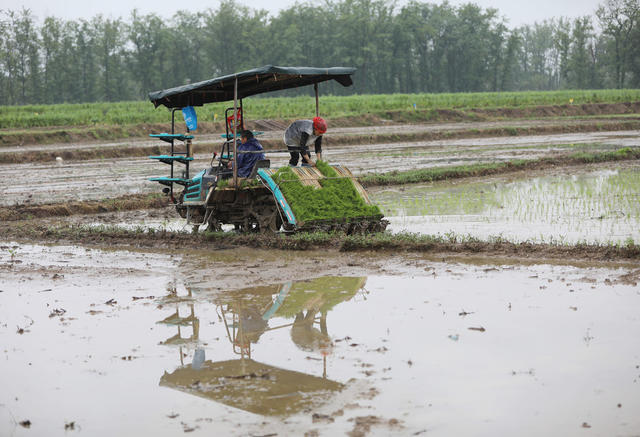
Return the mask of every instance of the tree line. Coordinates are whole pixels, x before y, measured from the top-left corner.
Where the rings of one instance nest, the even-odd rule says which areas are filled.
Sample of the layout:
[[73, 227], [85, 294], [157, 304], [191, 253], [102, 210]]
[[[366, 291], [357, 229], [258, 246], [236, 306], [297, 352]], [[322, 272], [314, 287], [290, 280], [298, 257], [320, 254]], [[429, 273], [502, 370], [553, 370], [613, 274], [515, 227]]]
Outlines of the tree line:
[[511, 28], [498, 10], [469, 3], [454, 7], [446, 1], [438, 4], [413, 0], [400, 7], [393, 0], [328, 0], [322, 4], [302, 3], [282, 10], [275, 15], [245, 6], [233, 0], [223, 0], [217, 9], [194, 12], [182, 10], [168, 18], [133, 10], [127, 19], [97, 15], [90, 19], [68, 20], [47, 16], [40, 23], [29, 9], [0, 11], [0, 105], [134, 100], [145, 98], [148, 92], [244, 70], [263, 65], [346, 66], [357, 67], [354, 87], [345, 89], [334, 85], [324, 85], [324, 91], [335, 94], [368, 93], [460, 92], [577, 89], [640, 87], [640, 0], [607, 0], [590, 16], [571, 18], [554, 18], [538, 23]]

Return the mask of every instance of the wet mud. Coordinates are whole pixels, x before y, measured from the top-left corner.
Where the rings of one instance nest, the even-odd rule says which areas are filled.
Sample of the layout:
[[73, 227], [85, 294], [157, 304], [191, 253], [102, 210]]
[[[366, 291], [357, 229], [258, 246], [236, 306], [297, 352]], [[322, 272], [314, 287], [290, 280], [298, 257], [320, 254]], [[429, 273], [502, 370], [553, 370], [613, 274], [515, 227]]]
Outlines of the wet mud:
[[[390, 127], [348, 128], [336, 128], [323, 140], [326, 147], [340, 147], [376, 143], [389, 143], [446, 140], [458, 138], [474, 138], [523, 136], [583, 132], [610, 132], [636, 130], [640, 127], [640, 121], [626, 120], [613, 121], [609, 120], [581, 120], [561, 123], [553, 120], [538, 120], [517, 123], [513, 122], [465, 123], [461, 126], [453, 125], [403, 125]], [[102, 144], [78, 144], [73, 147], [56, 145], [50, 146], [27, 146], [16, 148], [0, 148], [0, 164], [32, 162], [51, 162], [59, 159], [79, 161], [84, 160], [149, 156], [166, 153], [167, 147], [148, 140], [144, 141], [138, 139], [131, 142]], [[202, 135], [193, 146], [194, 153], [209, 153], [222, 143], [218, 135]], [[283, 131], [272, 131], [261, 137], [261, 143], [266, 150], [279, 150], [284, 148], [281, 138]]]
[[[164, 228], [175, 217], [168, 198], [157, 192], [143, 195], [125, 195], [101, 200], [71, 201], [40, 204], [34, 202], [31, 194], [27, 196], [25, 203], [7, 206], [0, 206], [0, 219], [7, 221], [27, 220], [54, 217], [67, 217], [75, 215], [100, 214], [100, 217], [90, 218], [83, 217], [72, 221], [66, 220], [67, 223], [81, 224], [86, 223], [116, 224], [130, 228], [138, 226], [159, 228], [160, 223], [152, 219], [159, 215], [147, 210], [152, 209], [164, 209]], [[547, 175], [565, 175], [569, 170], [565, 168], [560, 173], [557, 167], [579, 166], [570, 171], [575, 175], [609, 168], [614, 169], [636, 168], [636, 161], [625, 162], [628, 156], [633, 159], [636, 155], [634, 151], [624, 155], [611, 156], [618, 161], [603, 161], [596, 164], [584, 164], [593, 158], [577, 158], [572, 155], [516, 162], [506, 162], [504, 166], [473, 169], [453, 170], [427, 176], [433, 181], [448, 180], [455, 186], [459, 185], [461, 180], [471, 180], [467, 184], [476, 184], [478, 179], [501, 174], [512, 174], [501, 178], [489, 179], [483, 182], [489, 185], [517, 179], [528, 179], [537, 174], [536, 178]], [[376, 203], [386, 205], [385, 213], [392, 217], [420, 214], [433, 215], [433, 211], [427, 211], [428, 206], [416, 200], [411, 200], [412, 204], [407, 206], [415, 213], [400, 212], [397, 207], [389, 203], [387, 199], [397, 202], [398, 198], [394, 193], [400, 193], [399, 200], [407, 204], [409, 192], [414, 193], [412, 199], [423, 190], [432, 191], [428, 186], [411, 185], [407, 187], [400, 185], [390, 189], [379, 189], [371, 188], [380, 185], [391, 185], [395, 179], [384, 174], [374, 176], [367, 174], [359, 178], [361, 183], [370, 190]], [[103, 214], [118, 211], [140, 211], [140, 212], [116, 217]], [[415, 227], [405, 226], [403, 230], [412, 232], [421, 231]], [[171, 230], [179, 230], [185, 227], [171, 224]], [[626, 213], [618, 211], [618, 215]], [[626, 196], [635, 195], [631, 193]]]
[[163, 208], [167, 208], [169, 202], [167, 198], [161, 195], [149, 194], [147, 195], [127, 195], [100, 201], [86, 201], [82, 202], [76, 201], [62, 202], [47, 204], [39, 204], [31, 205], [29, 198], [24, 204], [20, 204], [9, 207], [0, 207], [0, 220], [7, 221], [27, 220], [54, 217], [65, 217], [76, 215], [98, 214], [116, 211], [145, 210]]
[[[0, 165], [0, 363], [0, 436], [9, 435], [205, 435], [256, 436], [521, 435], [635, 435], [640, 433], [639, 415], [640, 357], [637, 352], [640, 269], [637, 161], [529, 169], [505, 175], [369, 190], [391, 219], [393, 232], [363, 236], [319, 234], [284, 236], [192, 233], [158, 194], [161, 187], [145, 180], [167, 169], [144, 158], [129, 158]], [[639, 130], [624, 131], [381, 143], [327, 147], [328, 160], [346, 165], [357, 174], [450, 165], [563, 156], [576, 151], [598, 152], [638, 146]], [[392, 137], [403, 120], [388, 116], [397, 126], [388, 127], [372, 116], [373, 132]], [[355, 138], [366, 134], [345, 122], [342, 134]], [[207, 167], [211, 155], [198, 153], [193, 169]], [[273, 155], [273, 166], [286, 165], [288, 154]], [[470, 116], [452, 111], [450, 121]], [[424, 134], [431, 127], [414, 127]]]
[[[531, 159], [557, 156], [582, 150], [593, 152], [611, 150], [615, 148], [637, 146], [637, 139], [640, 131], [627, 131], [541, 136], [456, 140], [383, 144], [370, 144], [358, 146], [327, 147], [323, 154], [330, 162], [344, 165], [357, 175], [373, 172], [385, 172], [439, 166], [508, 161], [514, 159]], [[63, 201], [96, 200], [129, 194], [160, 193], [159, 184], [147, 180], [151, 177], [166, 175], [167, 169], [164, 165], [146, 158], [122, 158], [82, 161], [55, 160], [48, 163], [0, 164], [0, 173], [3, 177], [0, 181], [0, 205], [11, 205], [29, 203], [51, 203]], [[194, 171], [206, 168], [212, 159], [210, 154], [197, 154], [191, 166]], [[272, 153], [268, 155], [274, 167], [288, 165], [289, 153]]]
[[160, 225], [147, 227], [138, 225], [128, 226], [122, 223], [111, 225], [97, 223], [93, 225], [79, 224], [64, 225], [58, 224], [53, 225], [19, 222], [8, 225], [0, 225], [0, 232], [9, 235], [14, 235], [22, 242], [34, 241], [85, 246], [133, 248], [153, 248], [163, 250], [178, 250], [185, 247], [196, 247], [203, 250], [214, 251], [236, 248], [252, 248], [311, 252], [315, 250], [325, 250], [331, 253], [348, 252], [367, 254], [372, 250], [386, 255], [419, 253], [446, 256], [475, 257], [481, 255], [489, 257], [501, 257], [517, 260], [537, 260], [541, 262], [554, 260], [639, 262], [640, 256], [640, 245], [633, 243], [621, 245], [578, 242], [574, 244], [559, 242], [538, 243], [529, 241], [513, 242], [501, 237], [478, 238], [447, 233], [440, 235], [412, 233], [385, 233], [349, 236], [338, 233], [296, 234], [288, 236], [281, 234], [238, 234], [228, 231], [213, 233], [194, 233], [179, 220], [167, 221], [167, 211], [158, 213], [155, 223], [165, 217]]
[[633, 346], [640, 332], [640, 319], [637, 314], [639, 269], [635, 267], [574, 266], [541, 264], [461, 263], [421, 257], [335, 254], [245, 250], [207, 251], [127, 251], [8, 243], [0, 252], [0, 338], [4, 371], [0, 373], [0, 429], [3, 435], [67, 435], [72, 431], [92, 435], [137, 434], [172, 435], [184, 433], [230, 435], [348, 435], [579, 434], [586, 422], [593, 432], [605, 435], [632, 433], [639, 431], [637, 385], [640, 381], [640, 362]]

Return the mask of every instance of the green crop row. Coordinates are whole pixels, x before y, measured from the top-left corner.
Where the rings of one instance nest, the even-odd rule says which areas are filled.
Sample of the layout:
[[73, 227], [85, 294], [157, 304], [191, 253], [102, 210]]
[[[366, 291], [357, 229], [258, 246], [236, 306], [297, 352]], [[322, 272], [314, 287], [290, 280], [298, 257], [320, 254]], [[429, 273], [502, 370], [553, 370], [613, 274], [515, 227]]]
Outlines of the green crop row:
[[626, 147], [617, 150], [600, 152], [579, 152], [564, 156], [552, 157], [546, 157], [535, 159], [519, 159], [494, 163], [482, 163], [454, 166], [435, 167], [402, 171], [393, 171], [386, 173], [368, 173], [358, 177], [358, 181], [366, 187], [389, 185], [399, 185], [429, 182], [467, 177], [485, 176], [519, 170], [535, 169], [544, 166], [549, 166], [592, 163], [625, 160], [640, 159], [640, 149]]
[[[389, 111], [404, 111], [444, 109], [493, 108], [516, 108], [543, 105], [574, 105], [590, 103], [611, 103], [640, 101], [640, 90], [573, 90], [530, 92], [478, 93], [360, 95], [344, 96], [320, 96], [321, 113], [328, 118], [363, 115], [369, 113], [383, 114]], [[126, 102], [46, 105], [0, 106], [0, 129], [57, 126], [117, 125], [147, 123], [167, 123], [171, 117], [170, 112], [164, 107], [155, 108], [149, 101], [131, 101]], [[310, 117], [315, 114], [315, 100], [310, 96], [296, 97], [264, 97], [249, 98], [244, 101], [245, 113], [253, 119], [268, 119]], [[223, 120], [225, 108], [233, 104], [225, 101], [196, 108], [199, 120], [207, 122]]]
[[375, 205], [366, 204], [355, 188], [350, 179], [339, 178], [334, 169], [324, 162], [318, 161], [317, 167], [326, 178], [319, 181], [323, 188], [317, 189], [311, 186], [303, 185], [299, 179], [289, 167], [283, 167], [275, 173], [274, 179], [282, 191], [291, 207], [296, 218], [302, 222], [313, 220], [342, 219], [361, 217], [382, 217], [380, 209]]

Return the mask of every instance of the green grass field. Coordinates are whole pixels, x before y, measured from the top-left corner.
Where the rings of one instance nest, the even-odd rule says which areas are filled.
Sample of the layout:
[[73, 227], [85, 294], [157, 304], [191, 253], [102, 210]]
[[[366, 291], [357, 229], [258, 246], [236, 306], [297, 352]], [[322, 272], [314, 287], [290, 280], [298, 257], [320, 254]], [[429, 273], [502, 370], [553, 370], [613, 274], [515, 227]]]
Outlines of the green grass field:
[[[497, 108], [509, 107], [516, 108], [544, 105], [632, 102], [640, 101], [640, 89], [628, 90], [569, 90], [545, 92], [427, 94], [409, 94], [334, 96], [320, 96], [320, 114], [329, 118], [360, 115], [368, 113], [381, 114], [387, 111], [411, 111], [415, 108], [419, 110], [440, 109]], [[14, 106], [0, 106], [0, 129], [24, 129], [38, 127], [64, 126], [121, 125], [147, 123], [167, 123], [170, 119], [170, 112], [164, 107], [155, 108], [148, 100], [127, 102]], [[247, 98], [244, 102], [245, 112], [250, 119], [266, 119], [310, 117], [315, 115], [314, 98], [308, 97]], [[218, 103], [196, 108], [199, 121], [221, 121], [228, 103]]]

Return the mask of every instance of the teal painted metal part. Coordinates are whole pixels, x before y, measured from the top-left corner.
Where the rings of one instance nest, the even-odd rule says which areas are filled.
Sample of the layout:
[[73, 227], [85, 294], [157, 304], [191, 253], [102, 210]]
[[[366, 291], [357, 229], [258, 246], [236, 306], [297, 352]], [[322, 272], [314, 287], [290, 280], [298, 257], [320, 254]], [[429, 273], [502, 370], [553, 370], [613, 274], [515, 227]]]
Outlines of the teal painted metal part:
[[153, 181], [158, 182], [164, 185], [170, 186], [174, 183], [181, 185], [187, 186], [191, 184], [191, 180], [187, 179], [180, 178], [160, 177], [155, 177], [153, 178], [149, 178], [149, 181]]
[[184, 201], [197, 201], [201, 200], [202, 177], [204, 176], [205, 172], [204, 170], [199, 172], [196, 176], [192, 178], [191, 183], [185, 192], [184, 197]]
[[278, 204], [281, 208], [289, 224], [296, 226], [296, 220], [294, 214], [278, 186], [268, 173], [263, 169], [259, 169], [257, 174], [267, 185], [274, 195]]
[[262, 319], [266, 321], [270, 319], [276, 312], [281, 306], [288, 294], [290, 290], [292, 285], [292, 281], [287, 281], [282, 287], [278, 295], [270, 308], [262, 315]]
[[178, 155], [174, 156], [168, 155], [160, 155], [156, 156], [149, 156], [149, 159], [154, 159], [167, 164], [172, 164], [172, 162], [179, 162], [185, 164], [190, 161], [193, 161], [194, 157], [189, 157]]
[[174, 134], [163, 133], [159, 134], [151, 134], [148, 136], [155, 138], [157, 138], [170, 143], [174, 140], [184, 141], [188, 139], [192, 139], [195, 137], [192, 135], [178, 134]]

